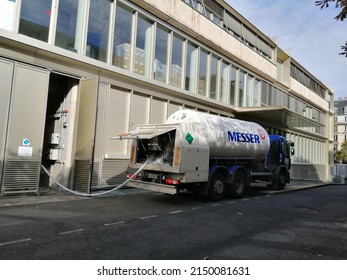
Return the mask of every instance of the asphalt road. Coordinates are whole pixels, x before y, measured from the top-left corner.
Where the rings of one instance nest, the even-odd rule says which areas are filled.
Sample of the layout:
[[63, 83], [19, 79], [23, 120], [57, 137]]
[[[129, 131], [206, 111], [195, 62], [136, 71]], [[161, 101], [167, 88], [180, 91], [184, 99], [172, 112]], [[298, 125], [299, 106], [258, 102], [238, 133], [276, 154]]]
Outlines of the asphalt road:
[[317, 188], [271, 195], [263, 195], [257, 191], [251, 192], [242, 199], [236, 200], [230, 199], [215, 203], [187, 194], [173, 196], [155, 193], [144, 193], [133, 195], [106, 197], [63, 202], [6, 207], [0, 208], [0, 259], [46, 259], [50, 260], [65, 259], [97, 260], [102, 259], [139, 259], [143, 260], [174, 259], [228, 259], [282, 260], [299, 259], [347, 259], [347, 186], [333, 185]]

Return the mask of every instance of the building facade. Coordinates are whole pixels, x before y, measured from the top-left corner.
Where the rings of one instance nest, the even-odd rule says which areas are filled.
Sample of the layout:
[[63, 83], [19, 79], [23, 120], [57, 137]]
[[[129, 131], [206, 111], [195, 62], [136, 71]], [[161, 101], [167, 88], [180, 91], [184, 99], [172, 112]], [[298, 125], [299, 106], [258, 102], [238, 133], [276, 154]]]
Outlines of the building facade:
[[45, 166], [57, 180], [73, 189], [86, 192], [116, 184], [124, 180], [123, 175], [129, 159], [129, 142], [109, 139], [114, 135], [134, 129], [138, 124], [153, 123], [162, 123], [171, 113], [184, 108], [258, 122], [270, 132], [283, 135], [295, 143], [296, 152], [293, 158], [292, 178], [329, 181], [331, 177], [330, 168], [333, 162], [333, 92], [274, 42], [222, 0], [174, 0], [170, 1], [148, 0], [0, 0], [0, 72], [2, 79], [0, 86], [0, 180], [2, 195], [17, 193], [35, 192], [51, 183], [46, 176], [40, 174], [41, 165]]
[[347, 141], [347, 98], [340, 98], [334, 101], [334, 119], [335, 123], [334, 130], [334, 151], [336, 152], [341, 149], [341, 145], [346, 139]]

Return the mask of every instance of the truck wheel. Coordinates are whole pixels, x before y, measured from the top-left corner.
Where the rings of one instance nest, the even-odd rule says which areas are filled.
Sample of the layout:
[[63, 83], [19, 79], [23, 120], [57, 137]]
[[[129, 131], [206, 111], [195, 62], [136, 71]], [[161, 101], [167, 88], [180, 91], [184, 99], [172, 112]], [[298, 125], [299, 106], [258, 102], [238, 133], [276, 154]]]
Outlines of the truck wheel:
[[221, 200], [224, 196], [226, 191], [226, 178], [221, 173], [218, 173], [214, 174], [209, 184], [208, 193], [208, 198], [213, 201], [217, 201]]
[[241, 169], [239, 169], [235, 172], [234, 176], [233, 181], [231, 185], [229, 185], [228, 191], [227, 193], [228, 197], [235, 198], [240, 198], [245, 192], [248, 185], [247, 180], [247, 176], [245, 172]]
[[278, 170], [276, 176], [276, 188], [279, 190], [283, 190], [285, 188], [286, 184], [286, 176], [285, 172], [282, 168]]

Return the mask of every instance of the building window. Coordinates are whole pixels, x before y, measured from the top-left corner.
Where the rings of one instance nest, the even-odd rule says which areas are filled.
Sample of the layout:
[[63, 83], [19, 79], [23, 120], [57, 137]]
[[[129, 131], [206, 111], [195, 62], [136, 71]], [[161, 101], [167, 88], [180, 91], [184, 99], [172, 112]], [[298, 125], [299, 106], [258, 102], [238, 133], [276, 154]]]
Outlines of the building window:
[[205, 96], [206, 95], [206, 91], [207, 73], [207, 62], [208, 54], [206, 50], [202, 49], [200, 49], [200, 53], [199, 66], [198, 70], [199, 72], [198, 92], [198, 94]]
[[167, 66], [167, 61], [168, 41], [168, 37], [169, 33], [168, 29], [163, 27], [159, 25], [157, 25], [156, 32], [155, 49], [154, 70], [154, 79], [155, 79], [162, 82], [166, 82]]
[[[79, 1], [60, 0], [59, 2], [57, 24], [55, 40], [55, 45], [62, 48], [72, 51], [76, 52], [80, 50], [81, 37], [77, 38], [76, 37], [77, 17], [77, 13], [79, 8], [83, 11], [84, 6], [78, 4], [82, 2]], [[79, 21], [79, 30], [78, 34], [81, 35], [82, 31], [83, 23]]]
[[152, 22], [145, 18], [141, 15], [138, 16], [137, 27], [136, 40], [135, 63], [135, 67], [134, 72], [145, 76], [150, 78], [150, 70], [151, 52], [152, 30]]
[[247, 77], [246, 97], [246, 107], [249, 107], [253, 105], [252, 103], [253, 99], [254, 85], [254, 77], [248, 74]]
[[116, 14], [115, 23], [114, 40], [113, 45], [113, 53], [112, 64], [121, 68], [129, 70], [131, 69], [130, 64], [131, 66], [131, 43], [132, 27], [132, 23], [133, 11], [129, 10], [129, 9], [119, 2], [117, 2]]
[[196, 80], [196, 73], [197, 53], [198, 47], [194, 44], [190, 42], [188, 42], [187, 47], [186, 61], [185, 68], [185, 89], [191, 92], [196, 92], [195, 90], [196, 84], [195, 86]]
[[334, 110], [334, 114], [337, 115], [338, 115], [338, 108], [335, 107]]
[[87, 43], [86, 56], [105, 62], [107, 57], [108, 33], [109, 29], [110, 9], [110, 1], [90, 0], [89, 18], [88, 22]]
[[261, 87], [261, 83], [260, 80], [255, 79], [254, 89], [253, 100], [253, 106], [260, 106]]
[[30, 0], [22, 1], [21, 2], [20, 20], [19, 27], [19, 33], [46, 42], [48, 42], [49, 27], [50, 23], [51, 11], [52, 1]]
[[236, 84], [236, 80], [237, 76], [238, 68], [236, 68], [233, 64], [230, 69], [230, 80], [229, 97], [229, 104], [231, 105], [235, 105], [235, 98]]
[[347, 112], [347, 106], [345, 106], [344, 109], [344, 113], [346, 116]]
[[239, 75], [239, 85], [238, 102], [239, 106], [242, 107], [244, 106], [244, 87], [245, 83], [244, 82], [245, 76], [245, 72], [242, 70], [240, 70]]
[[0, 28], [3, 29], [10, 31], [13, 31], [13, 25], [15, 16], [16, 2], [15, 0], [9, 0], [4, 3], [4, 1], [2, 1], [1, 8], [2, 12], [1, 14], [3, 15], [0, 20]]
[[218, 78], [218, 58], [214, 55], [212, 55], [210, 67], [210, 86], [209, 97], [212, 99], [216, 99], [217, 95]]
[[222, 63], [221, 78], [221, 86], [220, 101], [224, 103], [227, 103], [227, 99], [228, 81], [228, 72], [229, 66], [224, 60]]
[[183, 45], [183, 38], [180, 36], [174, 33], [173, 36], [172, 50], [171, 63], [170, 84], [177, 87], [181, 88], [182, 75], [182, 71]]

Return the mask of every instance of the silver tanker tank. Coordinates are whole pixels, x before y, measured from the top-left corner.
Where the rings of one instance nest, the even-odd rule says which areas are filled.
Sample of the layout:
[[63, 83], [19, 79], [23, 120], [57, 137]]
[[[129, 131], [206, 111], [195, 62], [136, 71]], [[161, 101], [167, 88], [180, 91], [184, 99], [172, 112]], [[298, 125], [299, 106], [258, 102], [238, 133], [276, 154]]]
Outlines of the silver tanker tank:
[[183, 145], [193, 147], [208, 146], [210, 151], [210, 158], [216, 157], [221, 158], [253, 158], [254, 162], [260, 162], [265, 159], [270, 146], [270, 142], [268, 134], [264, 128], [257, 123], [244, 121], [236, 119], [223, 117], [195, 111], [189, 110], [182, 110], [174, 113], [166, 120], [166, 124], [180, 124], [181, 128], [181, 139], [186, 139]]

